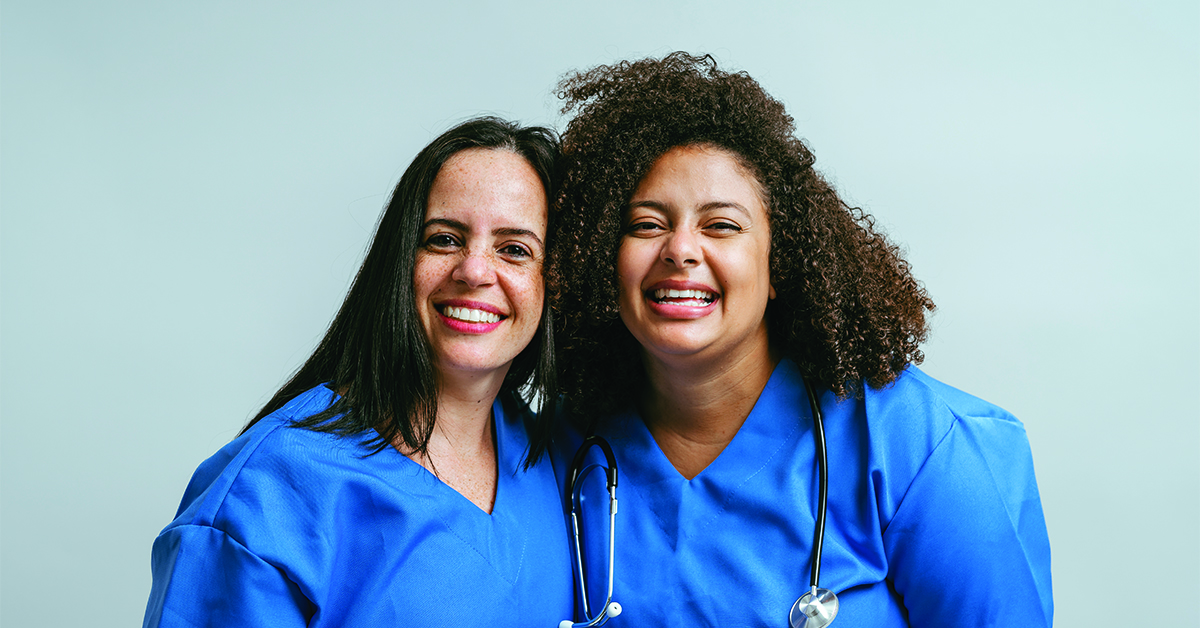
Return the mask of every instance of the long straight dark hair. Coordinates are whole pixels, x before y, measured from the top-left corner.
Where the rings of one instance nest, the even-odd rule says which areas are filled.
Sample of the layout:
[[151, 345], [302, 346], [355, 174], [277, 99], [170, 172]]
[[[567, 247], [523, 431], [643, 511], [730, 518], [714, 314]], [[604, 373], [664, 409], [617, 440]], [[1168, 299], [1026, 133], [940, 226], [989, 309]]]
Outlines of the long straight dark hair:
[[[342, 306], [313, 354], [245, 427], [243, 432], [305, 391], [323, 383], [343, 394], [323, 411], [291, 424], [295, 427], [347, 436], [375, 429], [379, 435], [367, 443], [371, 455], [397, 442], [415, 453], [425, 453], [437, 416], [437, 382], [432, 351], [417, 312], [413, 282], [416, 258], [430, 190], [441, 167], [457, 152], [473, 148], [508, 150], [525, 158], [539, 175], [548, 199], [554, 198], [558, 138], [551, 129], [523, 126], [494, 117], [480, 117], [463, 123], [442, 134], [420, 152], [397, 183], [363, 263]], [[501, 389], [501, 395], [536, 394], [544, 400], [557, 398], [552, 320], [548, 297], [544, 302], [541, 321], [533, 340], [513, 361]], [[530, 442], [525, 467], [538, 461], [550, 441], [550, 413], [542, 412], [525, 420]], [[548, 214], [546, 242], [550, 242], [556, 220]]]

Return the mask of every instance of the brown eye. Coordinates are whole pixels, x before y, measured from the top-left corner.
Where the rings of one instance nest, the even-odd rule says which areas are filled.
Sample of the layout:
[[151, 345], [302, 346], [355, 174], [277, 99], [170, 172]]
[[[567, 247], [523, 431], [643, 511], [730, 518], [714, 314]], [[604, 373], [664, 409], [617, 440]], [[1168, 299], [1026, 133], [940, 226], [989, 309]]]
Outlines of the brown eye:
[[521, 259], [527, 258], [532, 256], [532, 253], [524, 246], [517, 244], [508, 244], [500, 249], [501, 253], [509, 257]]
[[662, 229], [661, 225], [651, 221], [636, 221], [626, 227], [626, 233], [650, 233]]
[[446, 249], [455, 247], [461, 245], [457, 238], [449, 234], [443, 233], [438, 233], [429, 237], [425, 242], [425, 247], [433, 249]]

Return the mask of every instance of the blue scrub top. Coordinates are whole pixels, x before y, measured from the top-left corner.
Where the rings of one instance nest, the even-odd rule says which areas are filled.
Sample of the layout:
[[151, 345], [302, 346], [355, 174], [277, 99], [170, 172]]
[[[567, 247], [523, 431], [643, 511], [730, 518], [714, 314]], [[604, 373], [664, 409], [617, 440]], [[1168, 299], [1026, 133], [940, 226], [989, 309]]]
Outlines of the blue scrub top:
[[365, 458], [363, 444], [377, 433], [345, 438], [286, 426], [327, 408], [335, 395], [322, 385], [303, 394], [257, 424], [200, 465], [186, 491], [176, 519], [156, 538], [152, 554], [153, 584], [143, 626], [555, 626], [573, 611], [568, 543], [552, 467], [546, 459], [526, 472], [521, 469], [528, 442], [523, 422], [524, 408], [497, 400], [493, 406], [499, 480], [492, 514], [487, 514], [420, 465], [390, 447]]
[[[839, 400], [829, 391], [819, 396], [828, 444], [829, 495], [820, 584], [838, 594], [841, 606], [834, 627], [1051, 626], [1052, 611], [1049, 544], [1024, 426], [1004, 410], [948, 386], [910, 366], [890, 387], [863, 390], [862, 398]], [[745, 423], [718, 458], [689, 482], [677, 472], [634, 411], [603, 420], [597, 432], [612, 444], [619, 468], [614, 598], [624, 609], [610, 626], [788, 626], [788, 612], [797, 598], [808, 590], [818, 488], [811, 410], [797, 366], [786, 359], [778, 365]], [[591, 473], [585, 483], [584, 521], [589, 590], [593, 606], [603, 601], [607, 552], [607, 502], [602, 473]], [[554, 459], [561, 478], [582, 438], [568, 430], [555, 438]], [[595, 447], [588, 460], [604, 460]]]

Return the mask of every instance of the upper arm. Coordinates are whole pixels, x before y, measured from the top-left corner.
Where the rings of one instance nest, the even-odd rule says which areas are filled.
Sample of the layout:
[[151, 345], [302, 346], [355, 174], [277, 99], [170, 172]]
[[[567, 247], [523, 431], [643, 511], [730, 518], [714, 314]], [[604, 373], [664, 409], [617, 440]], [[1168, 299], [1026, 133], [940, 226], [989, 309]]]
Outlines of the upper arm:
[[167, 529], [155, 541], [152, 554], [153, 583], [143, 628], [177, 626], [305, 626], [316, 609], [281, 569], [266, 562], [220, 530], [208, 526], [185, 525]]
[[1049, 544], [1032, 464], [1032, 457], [1023, 427], [1018, 422], [988, 418], [961, 417], [926, 461], [910, 485], [883, 535], [889, 562], [889, 577], [903, 599], [913, 626], [999, 626], [1004, 625], [1051, 626], [1052, 614]]

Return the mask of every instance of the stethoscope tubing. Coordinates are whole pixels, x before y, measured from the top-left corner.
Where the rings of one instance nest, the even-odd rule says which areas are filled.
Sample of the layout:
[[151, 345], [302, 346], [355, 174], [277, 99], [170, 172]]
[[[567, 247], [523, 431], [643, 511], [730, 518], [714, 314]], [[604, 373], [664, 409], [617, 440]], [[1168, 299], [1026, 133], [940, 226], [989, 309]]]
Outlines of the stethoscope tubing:
[[828, 461], [822, 414], [819, 402], [812, 387], [805, 381], [805, 389], [810, 402], [814, 426], [814, 438], [817, 458], [818, 474], [818, 507], [816, 523], [814, 530], [813, 553], [811, 560], [811, 572], [810, 585], [814, 590], [819, 587], [819, 580], [827, 506], [828, 482]]
[[[585, 622], [570, 624], [576, 628], [585, 628], [603, 625], [610, 617], [619, 613], [621, 607], [613, 602], [615, 551], [615, 516], [618, 510], [616, 491], [618, 474], [615, 457], [610, 446], [605, 439], [597, 435], [591, 435], [585, 439], [576, 453], [568, 472], [568, 488], [570, 503], [569, 515], [571, 519], [576, 559], [577, 573]], [[590, 611], [586, 587], [585, 573], [578, 512], [581, 506], [582, 479], [591, 471], [601, 465], [583, 465], [587, 453], [592, 446], [600, 447], [606, 459], [606, 483], [609, 494], [609, 528], [607, 594], [605, 602], [599, 613], [593, 617]]]

